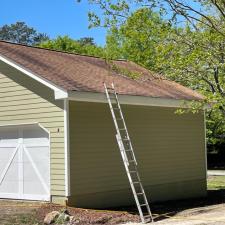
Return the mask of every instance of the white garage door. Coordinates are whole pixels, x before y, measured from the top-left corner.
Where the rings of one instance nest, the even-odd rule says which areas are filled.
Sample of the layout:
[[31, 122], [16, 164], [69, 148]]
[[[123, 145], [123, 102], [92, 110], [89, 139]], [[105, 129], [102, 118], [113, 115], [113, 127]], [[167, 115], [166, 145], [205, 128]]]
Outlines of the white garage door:
[[0, 198], [26, 199], [33, 200], [50, 200], [50, 164], [49, 141], [49, 134], [36, 124], [37, 125], [15, 126], [0, 127]]

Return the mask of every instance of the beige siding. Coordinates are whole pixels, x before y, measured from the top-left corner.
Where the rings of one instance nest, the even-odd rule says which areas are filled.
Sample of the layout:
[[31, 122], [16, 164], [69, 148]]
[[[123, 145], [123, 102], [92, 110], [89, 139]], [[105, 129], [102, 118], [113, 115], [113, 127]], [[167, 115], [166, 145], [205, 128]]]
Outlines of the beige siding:
[[33, 123], [38, 122], [50, 132], [51, 142], [51, 189], [51, 194], [63, 196], [65, 195], [65, 183], [64, 144], [64, 121], [63, 102], [57, 101], [54, 100], [54, 95], [53, 91], [12, 68], [3, 63], [0, 63], [0, 125], [16, 124]]
[[[152, 200], [163, 200], [201, 196], [205, 195], [206, 190], [204, 122], [203, 113], [178, 115], [174, 113], [174, 109], [168, 108], [136, 106], [122, 106], [139, 165], [139, 169], [142, 180], [148, 194]], [[100, 207], [124, 205], [133, 203], [133, 199], [130, 195], [128, 180], [120, 156], [115, 137], [115, 132], [108, 105], [104, 104], [77, 102], [72, 102], [70, 105], [70, 120], [71, 184], [71, 202], [81, 207]]]

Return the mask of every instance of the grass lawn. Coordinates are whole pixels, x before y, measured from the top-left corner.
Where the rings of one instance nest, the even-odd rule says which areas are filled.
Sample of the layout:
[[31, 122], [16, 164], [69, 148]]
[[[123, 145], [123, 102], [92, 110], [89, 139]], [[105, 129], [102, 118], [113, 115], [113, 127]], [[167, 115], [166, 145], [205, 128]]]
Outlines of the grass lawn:
[[209, 176], [208, 178], [207, 187], [208, 185], [208, 190], [216, 190], [225, 189], [225, 176]]

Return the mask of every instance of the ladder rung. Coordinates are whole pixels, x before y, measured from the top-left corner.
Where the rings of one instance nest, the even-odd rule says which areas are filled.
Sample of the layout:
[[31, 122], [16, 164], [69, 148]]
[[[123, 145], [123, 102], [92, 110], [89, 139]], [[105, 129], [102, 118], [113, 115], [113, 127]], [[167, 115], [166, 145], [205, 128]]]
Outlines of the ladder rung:
[[124, 138], [122, 140], [127, 141], [131, 140], [127, 138]]
[[151, 215], [145, 215], [144, 218], [151, 218]]
[[110, 87], [105, 87], [109, 90], [116, 90], [114, 88]]
[[134, 160], [128, 160], [128, 162], [137, 162]]
[[144, 195], [144, 193], [142, 192], [138, 193], [136, 194], [138, 195]]
[[137, 173], [137, 171], [128, 171], [131, 173]]
[[138, 182], [131, 182], [134, 184], [140, 184], [139, 180]]
[[119, 108], [115, 107], [112, 108], [115, 110], [119, 110]]
[[146, 204], [141, 204], [140, 207], [149, 205], [145, 203]]
[[129, 151], [133, 152], [132, 151], [131, 149], [128, 149], [124, 151], [130, 152]]
[[119, 130], [122, 130], [120, 131], [125, 130], [126, 132], [126, 129], [124, 128], [119, 128]]
[[143, 217], [145, 218], [144, 219], [148, 220], [146, 222], [154, 221], [153, 220], [151, 215], [147, 215]]

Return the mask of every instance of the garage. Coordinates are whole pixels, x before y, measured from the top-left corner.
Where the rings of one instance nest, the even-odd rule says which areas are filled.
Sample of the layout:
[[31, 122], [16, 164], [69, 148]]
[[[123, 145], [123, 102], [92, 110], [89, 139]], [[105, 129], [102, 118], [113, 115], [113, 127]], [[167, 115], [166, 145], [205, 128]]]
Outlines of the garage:
[[0, 156], [1, 154], [0, 163], [0, 198], [26, 199], [27, 200], [50, 200], [50, 162], [49, 139], [49, 133], [37, 124], [30, 125], [4, 126], [0, 127]]
[[[110, 112], [103, 83], [109, 85], [113, 82], [116, 88], [129, 133], [132, 140], [141, 178], [147, 197], [153, 202], [207, 196], [206, 183], [205, 119], [203, 109], [195, 113], [186, 113], [179, 115], [174, 112], [178, 109], [191, 107], [193, 101], [204, 102], [204, 96], [181, 85], [165, 79], [132, 62], [124, 60], [115, 60], [109, 63], [103, 59], [60, 52], [9, 43], [0, 40], [0, 198], [40, 200], [46, 200], [54, 203], [85, 208], [108, 208], [132, 205], [134, 202], [115, 136], [116, 132]], [[138, 75], [136, 79], [126, 77], [124, 71]]]

